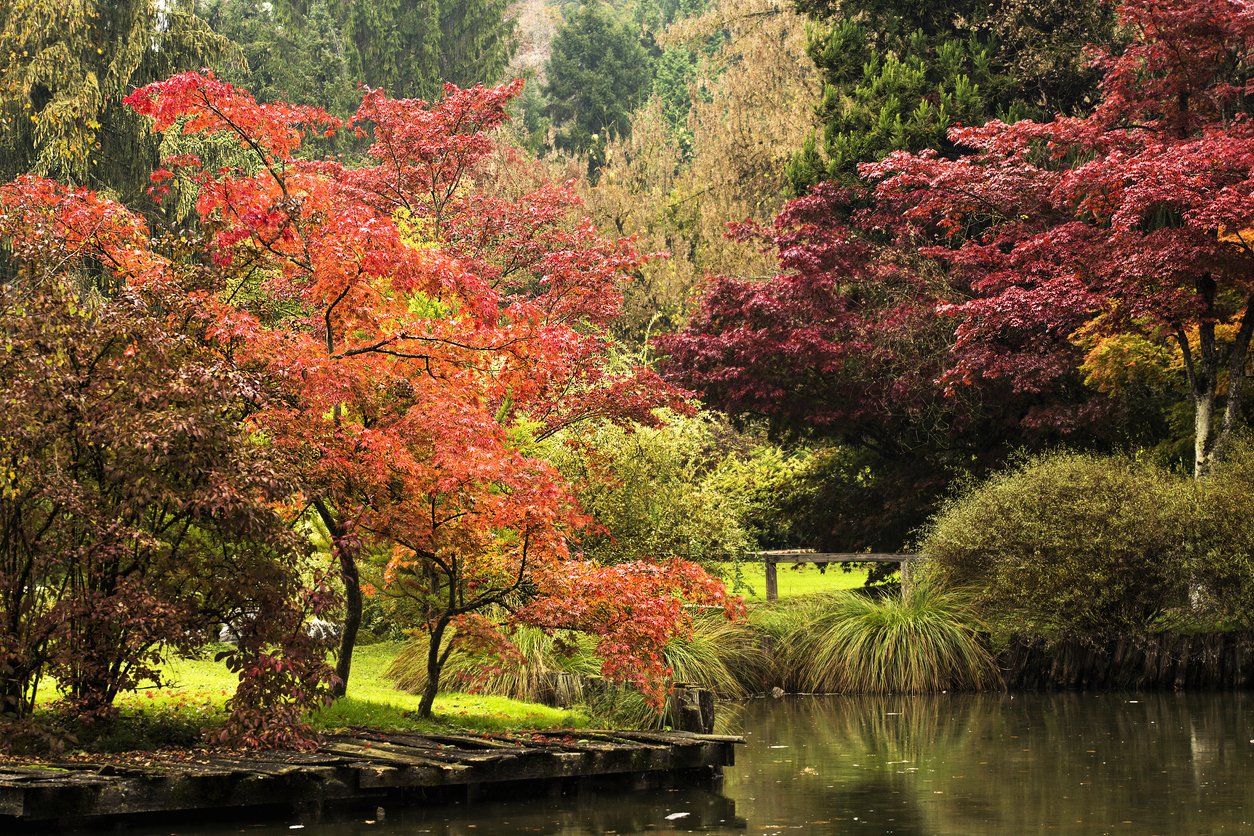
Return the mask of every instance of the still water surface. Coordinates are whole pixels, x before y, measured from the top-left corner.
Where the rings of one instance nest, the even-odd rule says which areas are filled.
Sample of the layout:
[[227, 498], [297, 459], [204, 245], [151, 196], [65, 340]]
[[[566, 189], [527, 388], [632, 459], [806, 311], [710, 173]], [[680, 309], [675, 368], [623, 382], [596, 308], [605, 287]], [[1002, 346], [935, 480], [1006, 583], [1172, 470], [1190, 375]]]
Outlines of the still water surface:
[[721, 791], [691, 790], [512, 801], [430, 809], [389, 809], [385, 822], [343, 821], [292, 827], [294, 822], [212, 829], [165, 828], [160, 832], [220, 836], [228, 833], [398, 836], [402, 834], [605, 834], [609, 833], [892, 834], [1213, 834], [1254, 832], [1254, 694], [1044, 694], [942, 695], [922, 697], [791, 697], [719, 705], [721, 730], [746, 736]]

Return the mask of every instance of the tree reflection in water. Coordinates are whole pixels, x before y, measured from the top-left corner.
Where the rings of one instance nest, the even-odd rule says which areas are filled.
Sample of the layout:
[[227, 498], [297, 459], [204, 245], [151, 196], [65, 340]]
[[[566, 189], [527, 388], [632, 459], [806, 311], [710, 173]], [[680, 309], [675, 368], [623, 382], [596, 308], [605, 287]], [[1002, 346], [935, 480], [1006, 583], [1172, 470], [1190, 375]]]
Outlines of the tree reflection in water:
[[1254, 747], [1247, 734], [1254, 702], [1246, 693], [1168, 694], [1021, 693], [867, 697], [831, 696], [752, 701], [727, 718], [726, 730], [746, 734], [750, 744], [727, 775], [726, 790], [752, 831], [774, 823], [819, 829], [829, 823], [842, 832], [992, 834], [1019, 832], [1236, 832], [1254, 824]]
[[[746, 734], [723, 787], [614, 793], [580, 793], [500, 797], [500, 790], [485, 785], [474, 805], [391, 807], [385, 821], [366, 825], [366, 816], [307, 825], [302, 834], [457, 834], [538, 833], [542, 834], [735, 833], [766, 834], [959, 834], [977, 836], [1023, 833], [1209, 833], [1254, 831], [1254, 697], [1244, 693], [1182, 694], [1003, 693], [880, 697], [802, 696], [719, 704], [720, 730]], [[177, 828], [180, 835], [240, 833], [236, 826]], [[270, 827], [246, 827], [248, 833], [286, 833], [291, 823], [275, 821]]]

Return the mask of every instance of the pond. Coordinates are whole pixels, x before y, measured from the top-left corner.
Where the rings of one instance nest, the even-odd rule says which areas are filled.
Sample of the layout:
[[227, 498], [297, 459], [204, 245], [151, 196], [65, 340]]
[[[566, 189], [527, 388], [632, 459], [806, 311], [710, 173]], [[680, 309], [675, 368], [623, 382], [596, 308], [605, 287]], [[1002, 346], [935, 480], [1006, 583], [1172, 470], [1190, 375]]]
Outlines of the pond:
[[705, 789], [527, 800], [429, 809], [392, 809], [383, 822], [348, 821], [307, 825], [295, 831], [291, 823], [208, 829], [165, 827], [162, 833], [433, 834], [737, 833], [998, 834], [1025, 832], [1074, 833], [1247, 833], [1254, 823], [1254, 696], [1243, 693], [1035, 694], [1021, 693], [911, 697], [790, 697], [719, 704], [721, 730], [747, 736], [720, 791]]

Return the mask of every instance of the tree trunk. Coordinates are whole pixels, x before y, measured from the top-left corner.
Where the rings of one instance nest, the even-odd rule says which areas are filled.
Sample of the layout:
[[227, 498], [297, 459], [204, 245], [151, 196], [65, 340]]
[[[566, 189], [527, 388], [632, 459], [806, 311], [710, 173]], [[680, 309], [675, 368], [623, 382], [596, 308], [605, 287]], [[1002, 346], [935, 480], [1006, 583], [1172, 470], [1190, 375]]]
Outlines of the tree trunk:
[[1212, 438], [1212, 424], [1215, 399], [1213, 389], [1209, 389], [1204, 392], [1194, 392], [1193, 396], [1195, 411], [1195, 466], [1194, 473], [1196, 479], [1205, 475], [1209, 471], [1213, 449]]
[[352, 657], [361, 622], [363, 602], [360, 584], [360, 577], [355, 558], [346, 548], [337, 547], [341, 573], [345, 588], [345, 613], [340, 636], [340, 645], [336, 668], [336, 674], [339, 681], [332, 689], [332, 695], [337, 698], [346, 695], [348, 681], [351, 670]]
[[1194, 444], [1195, 454], [1194, 471], [1195, 479], [1204, 476], [1209, 470], [1213, 448], [1212, 432], [1215, 400], [1215, 389], [1219, 368], [1219, 357], [1215, 337], [1215, 324], [1217, 320], [1215, 309], [1216, 286], [1212, 277], [1208, 274], [1197, 278], [1196, 291], [1203, 304], [1204, 314], [1198, 326], [1198, 353], [1196, 359], [1192, 356], [1186, 333], [1181, 329], [1179, 335], [1195, 411], [1195, 433]]
[[33, 677], [33, 671], [15, 659], [0, 661], [0, 719], [23, 719], [31, 710], [31, 681]]
[[445, 620], [440, 620], [432, 631], [430, 639], [427, 664], [427, 682], [419, 705], [418, 714], [419, 718], [430, 718], [434, 701], [439, 689], [439, 682], [443, 664], [448, 654], [441, 654], [440, 647], [447, 624]]
[[[1210, 358], [1206, 353], [1206, 338], [1213, 328], [1204, 324], [1200, 330], [1203, 341], [1203, 360], [1206, 366], [1197, 376], [1198, 384], [1194, 388], [1195, 418], [1195, 477], [1204, 477], [1223, 456], [1225, 449], [1237, 427], [1242, 409], [1247, 360], [1254, 330], [1254, 295], [1247, 300], [1238, 331], [1228, 357], [1227, 368], [1228, 377], [1225, 406], [1218, 427], [1214, 427], [1215, 400], [1214, 383], [1218, 380], [1219, 366], [1217, 354], [1212, 347]], [[1200, 388], [1206, 382], [1205, 392]]]
[[340, 645], [336, 667], [337, 682], [331, 687], [331, 694], [335, 699], [346, 695], [352, 662], [352, 656], [362, 617], [362, 597], [355, 551], [345, 540], [346, 529], [322, 500], [314, 500], [314, 506], [332, 538], [332, 546], [339, 563], [341, 576], [345, 590], [345, 612], [340, 635]]

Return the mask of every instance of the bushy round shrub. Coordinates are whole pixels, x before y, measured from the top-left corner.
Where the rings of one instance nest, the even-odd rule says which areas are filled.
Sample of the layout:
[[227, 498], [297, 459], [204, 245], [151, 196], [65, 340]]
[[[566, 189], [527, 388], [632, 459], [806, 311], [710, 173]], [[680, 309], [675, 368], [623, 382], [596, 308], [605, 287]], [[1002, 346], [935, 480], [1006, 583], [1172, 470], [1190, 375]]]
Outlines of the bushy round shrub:
[[927, 529], [921, 550], [949, 582], [978, 588], [981, 607], [1001, 630], [1051, 639], [1096, 642], [1115, 636], [1134, 635], [1154, 626], [1165, 613], [1189, 605], [1191, 557], [1196, 529], [1196, 489], [1191, 480], [1125, 457], [1063, 453], [1040, 457], [994, 477], [948, 503]]
[[1248, 438], [1237, 441], [1209, 475], [1197, 484], [1195, 537], [1190, 563], [1194, 609], [1213, 626], [1247, 628], [1254, 624], [1254, 512], [1254, 441]]

